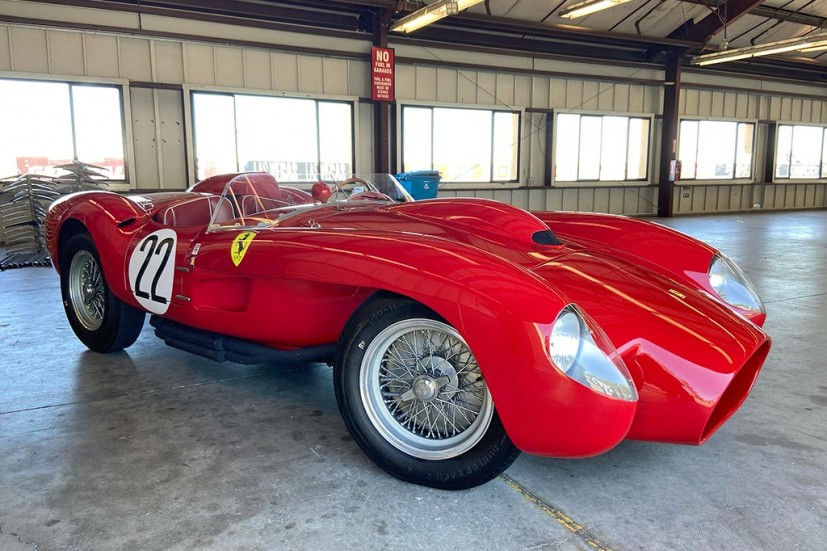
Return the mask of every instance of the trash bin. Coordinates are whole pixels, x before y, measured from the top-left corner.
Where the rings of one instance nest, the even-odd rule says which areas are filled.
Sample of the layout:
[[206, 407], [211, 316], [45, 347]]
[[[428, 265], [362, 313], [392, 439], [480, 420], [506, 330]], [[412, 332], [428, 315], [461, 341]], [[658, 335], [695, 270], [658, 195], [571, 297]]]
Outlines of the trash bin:
[[415, 200], [430, 199], [437, 197], [438, 187], [441, 176], [438, 171], [426, 170], [420, 170], [418, 171], [412, 171], [395, 175], [396, 179], [401, 183], [406, 190]]

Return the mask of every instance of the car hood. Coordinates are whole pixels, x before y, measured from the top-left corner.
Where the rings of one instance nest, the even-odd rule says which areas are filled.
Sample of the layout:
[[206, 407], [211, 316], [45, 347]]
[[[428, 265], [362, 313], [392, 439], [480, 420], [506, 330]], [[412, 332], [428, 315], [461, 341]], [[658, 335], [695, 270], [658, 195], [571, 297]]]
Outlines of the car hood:
[[476, 199], [441, 199], [437, 200], [392, 204], [356, 201], [300, 211], [279, 221], [276, 227], [283, 228], [315, 227], [328, 230], [385, 231], [401, 235], [416, 234], [432, 236], [464, 244], [487, 252], [526, 268], [539, 266], [565, 252], [565, 248], [545, 223], [532, 214], [518, 208], [495, 201]]

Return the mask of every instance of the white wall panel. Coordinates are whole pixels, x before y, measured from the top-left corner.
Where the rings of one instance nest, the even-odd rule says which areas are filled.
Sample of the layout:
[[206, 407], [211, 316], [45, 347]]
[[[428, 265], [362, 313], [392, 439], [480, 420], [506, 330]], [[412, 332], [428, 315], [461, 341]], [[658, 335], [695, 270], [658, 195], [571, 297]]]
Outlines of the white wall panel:
[[616, 110], [614, 99], [614, 91], [615, 87], [613, 83], [601, 82], [598, 85], [597, 109], [604, 111], [611, 111]]
[[157, 105], [157, 112], [159, 116], [159, 121], [156, 125], [156, 130], [160, 138], [159, 185], [162, 189], [181, 189], [187, 187], [186, 151], [184, 137], [183, 100], [183, 92], [178, 90], [156, 90], [153, 98]]
[[567, 107], [566, 101], [568, 86], [568, 80], [561, 78], [550, 78], [550, 86], [549, 107], [556, 109], [564, 108]]
[[515, 105], [515, 79], [514, 75], [502, 73], [496, 73], [496, 86], [495, 99], [494, 103], [501, 106], [511, 106]]
[[644, 104], [643, 109], [639, 112], [648, 113], [654, 113], [659, 114], [662, 112], [663, 98], [663, 91], [659, 87], [645, 86], [644, 89]]
[[186, 80], [187, 83], [198, 85], [211, 85], [215, 84], [215, 60], [212, 46], [200, 44], [188, 43], [184, 45], [184, 60]]
[[496, 74], [487, 72], [478, 72], [476, 84], [478, 90], [477, 93], [477, 103], [487, 105], [493, 105], [497, 103], [496, 90]]
[[347, 95], [348, 91], [348, 61], [340, 58], [322, 58], [323, 90], [325, 94], [336, 95]]
[[415, 98], [420, 101], [433, 102], [437, 100], [437, 70], [435, 67], [421, 66], [415, 66]]
[[172, 84], [183, 84], [185, 80], [184, 63], [183, 46], [180, 42], [164, 41], [153, 41], [153, 64], [154, 68], [153, 81]]
[[780, 119], [785, 120], [793, 120], [792, 107], [792, 98], [788, 97], [781, 97], [780, 100]]
[[641, 113], [645, 112], [645, 87], [641, 85], [630, 85], [629, 106], [629, 111], [634, 112]]
[[512, 105], [517, 106], [522, 106], [527, 107], [532, 105], [532, 78], [524, 75], [517, 75], [514, 79], [514, 97], [512, 101]]
[[356, 132], [355, 172], [369, 173], [374, 171], [373, 138], [373, 113], [374, 109], [372, 104], [364, 103], [360, 103], [355, 107], [354, 114], [357, 123]]
[[109, 35], [89, 34], [83, 34], [86, 74], [93, 77], [112, 78], [119, 78], [119, 66], [117, 38]]
[[458, 96], [458, 85], [457, 81], [458, 75], [456, 70], [450, 69], [438, 68], [436, 78], [436, 101], [441, 102], [449, 102], [456, 103]]
[[290, 92], [295, 92], [299, 90], [299, 64], [298, 55], [273, 52], [271, 56], [272, 89]]
[[622, 112], [629, 112], [630, 84], [618, 83], [614, 85], [613, 95], [614, 93], [614, 110]]
[[473, 71], [460, 70], [458, 71], [457, 88], [457, 103], [477, 103], [477, 73]]
[[397, 101], [412, 100], [416, 100], [416, 67], [407, 65], [401, 65], [396, 68], [395, 83], [395, 92]]
[[582, 96], [579, 101], [578, 105], [573, 106], [578, 109], [595, 110], [599, 109], [598, 101], [599, 93], [599, 83], [595, 81], [583, 81], [582, 86]]
[[120, 77], [131, 80], [148, 82], [152, 80], [152, 72], [150, 50], [150, 41], [147, 39], [120, 37], [118, 40], [118, 49], [120, 61], [119, 68]]
[[546, 200], [547, 190], [543, 189], [528, 189], [529, 202], [528, 209], [538, 211], [546, 210]]
[[533, 78], [531, 81], [531, 100], [530, 107], [541, 109], [549, 108], [550, 104], [549, 100], [550, 96], [551, 80], [544, 78]]
[[568, 109], [582, 109], [584, 102], [584, 81], [580, 80], [566, 79], [565, 96], [563, 105]]
[[48, 31], [47, 35], [49, 50], [49, 66], [52, 73], [67, 75], [83, 75], [86, 73], [84, 65], [85, 61], [83, 40], [83, 36], [78, 33], [71, 33], [60, 31]]
[[827, 193], [825, 193], [825, 189], [827, 186], [823, 185], [816, 185], [814, 191], [814, 199], [813, 206], [818, 207], [827, 207]]
[[156, 108], [153, 90], [144, 88], [132, 88], [130, 94], [132, 117], [133, 138], [135, 154], [135, 165], [136, 181], [132, 186], [143, 189], [160, 189], [160, 177], [156, 122]]
[[0, 26], [0, 70], [12, 71], [10, 44], [10, 29], [7, 27]]
[[235, 88], [241, 88], [245, 86], [244, 79], [243, 50], [236, 48], [217, 46], [213, 48], [214, 52], [215, 74], [215, 84], [219, 86], [223, 86]]
[[298, 75], [299, 91], [314, 94], [320, 94], [324, 92], [324, 79], [322, 58], [313, 56], [302, 55], [298, 57]]
[[268, 90], [272, 88], [272, 75], [271, 58], [268, 52], [260, 50], [243, 50], [243, 57], [244, 87], [249, 89]]
[[12, 67], [14, 71], [49, 74], [49, 69], [47, 43], [45, 30], [40, 29], [16, 27], [11, 27], [11, 41]]

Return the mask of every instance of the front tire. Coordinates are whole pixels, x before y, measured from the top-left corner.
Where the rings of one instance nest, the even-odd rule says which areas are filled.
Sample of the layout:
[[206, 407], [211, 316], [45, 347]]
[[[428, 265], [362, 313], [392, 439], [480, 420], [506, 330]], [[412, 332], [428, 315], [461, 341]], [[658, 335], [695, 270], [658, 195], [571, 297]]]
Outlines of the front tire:
[[492, 398], [475, 358], [459, 333], [424, 306], [404, 299], [384, 298], [372, 303], [356, 314], [356, 322], [347, 329], [334, 370], [336, 396], [343, 419], [355, 441], [372, 460], [391, 474], [405, 481], [437, 488], [455, 490], [469, 488], [487, 482], [502, 473], [519, 456], [519, 451], [509, 439], [495, 410]]
[[74, 332], [81, 342], [95, 352], [106, 353], [121, 350], [130, 346], [136, 341], [142, 329], [145, 318], [145, 313], [123, 302], [112, 293], [105, 279], [98, 254], [90, 236], [84, 233], [73, 236], [67, 243], [60, 256], [61, 278], [61, 290], [66, 316]]

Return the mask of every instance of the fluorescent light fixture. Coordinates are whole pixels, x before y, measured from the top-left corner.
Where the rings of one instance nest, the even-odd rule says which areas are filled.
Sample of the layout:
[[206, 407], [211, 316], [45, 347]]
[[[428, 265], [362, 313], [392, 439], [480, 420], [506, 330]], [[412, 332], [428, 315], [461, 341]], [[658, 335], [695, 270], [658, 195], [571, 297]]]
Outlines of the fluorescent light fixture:
[[459, 12], [483, 1], [484, 0], [438, 0], [399, 20], [391, 27], [391, 31], [409, 33], [419, 29], [441, 19], [451, 15], [457, 15]]
[[809, 52], [827, 49], [827, 32], [803, 36], [796, 38], [777, 41], [764, 44], [716, 52], [697, 56], [692, 59], [692, 65], [703, 66], [732, 61], [793, 51]]
[[586, 0], [571, 5], [560, 11], [559, 16], [572, 19], [581, 17], [628, 2], [629, 0]]

